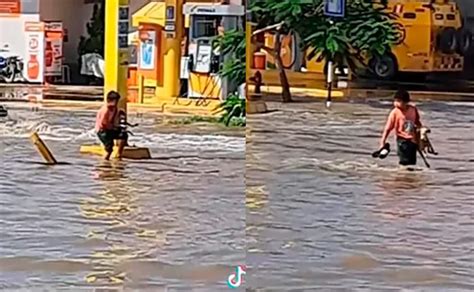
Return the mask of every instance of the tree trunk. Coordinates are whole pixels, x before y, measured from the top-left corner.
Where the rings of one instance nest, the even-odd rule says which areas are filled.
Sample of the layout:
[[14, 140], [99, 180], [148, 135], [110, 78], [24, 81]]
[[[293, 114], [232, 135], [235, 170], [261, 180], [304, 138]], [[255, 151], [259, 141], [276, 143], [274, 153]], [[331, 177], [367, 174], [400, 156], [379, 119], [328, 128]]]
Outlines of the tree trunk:
[[290, 89], [290, 85], [284, 68], [282, 59], [281, 54], [281, 49], [282, 45], [281, 40], [281, 34], [279, 30], [277, 30], [275, 37], [275, 53], [274, 55], [276, 64], [279, 71], [279, 73], [282, 89], [282, 101], [285, 102], [291, 102], [292, 100]]

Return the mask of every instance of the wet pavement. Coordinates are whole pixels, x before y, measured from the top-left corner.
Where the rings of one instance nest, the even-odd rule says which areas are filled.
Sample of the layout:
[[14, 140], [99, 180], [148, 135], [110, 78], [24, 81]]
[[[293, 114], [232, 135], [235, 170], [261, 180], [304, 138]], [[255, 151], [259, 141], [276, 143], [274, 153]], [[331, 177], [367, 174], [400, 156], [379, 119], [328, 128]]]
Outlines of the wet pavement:
[[[132, 123], [140, 123], [131, 139], [131, 143], [150, 148], [153, 159], [145, 161], [102, 161], [100, 157], [79, 154], [80, 144], [97, 142], [93, 131], [95, 112], [90, 110], [57, 110], [22, 104], [7, 103], [9, 118], [0, 119], [0, 227], [0, 291], [58, 291], [90, 291], [94, 288], [123, 288], [128, 291], [221, 291], [227, 288], [226, 281], [234, 266], [245, 262], [245, 248], [244, 163], [245, 139], [241, 133], [212, 125], [169, 125], [161, 123], [162, 117], [146, 113], [130, 114]], [[58, 160], [67, 164], [52, 166], [44, 165], [29, 140], [29, 132], [37, 130]]]
[[[418, 104], [425, 124], [432, 129], [431, 139], [440, 155], [428, 158], [433, 168], [427, 170], [420, 161], [416, 172], [399, 170], [395, 153], [385, 160], [374, 160], [369, 154], [377, 148], [379, 136], [390, 107], [390, 102], [371, 101], [367, 103], [335, 103], [329, 112], [318, 102], [268, 103], [271, 113], [250, 116], [247, 123], [247, 143], [242, 132], [207, 124], [179, 125], [166, 123], [163, 117], [149, 112], [130, 112], [131, 123], [141, 123], [130, 142], [149, 147], [154, 158], [147, 161], [104, 162], [98, 157], [78, 154], [80, 145], [97, 141], [92, 130], [95, 112], [94, 106], [69, 109], [67, 105], [39, 105], [8, 103], [10, 118], [0, 120], [0, 264], [0, 291], [91, 291], [98, 288], [132, 291], [227, 291], [225, 280], [235, 265], [246, 263], [249, 268], [245, 281], [248, 291], [474, 291], [474, 160], [471, 155], [474, 138], [474, 103], [427, 101]], [[59, 161], [67, 163], [53, 167], [44, 165], [29, 140], [29, 133], [37, 129]], [[246, 205], [242, 194], [246, 186]]]
[[370, 155], [377, 147], [384, 122], [392, 103], [374, 101], [367, 104], [335, 103], [329, 112], [320, 102], [284, 104], [270, 102], [266, 105], [275, 112], [249, 116], [247, 123], [246, 173], [247, 191], [247, 215], [246, 222], [248, 278], [246, 291], [474, 291], [474, 161], [472, 154], [474, 139], [474, 103], [444, 102], [419, 102], [423, 122], [432, 129], [431, 139], [440, 156], [428, 157], [433, 168], [427, 170], [419, 160], [419, 168], [413, 172], [399, 169], [394, 151], [387, 160], [375, 160]]

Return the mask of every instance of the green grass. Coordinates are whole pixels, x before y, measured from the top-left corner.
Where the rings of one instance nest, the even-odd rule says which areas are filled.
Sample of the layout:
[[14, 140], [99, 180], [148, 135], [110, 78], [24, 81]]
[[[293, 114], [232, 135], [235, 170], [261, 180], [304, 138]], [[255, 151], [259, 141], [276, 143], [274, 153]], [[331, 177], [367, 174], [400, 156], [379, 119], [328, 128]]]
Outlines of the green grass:
[[196, 116], [192, 116], [190, 117], [185, 117], [185, 118], [169, 120], [168, 122], [169, 124], [180, 125], [187, 125], [197, 123], [219, 123], [219, 118], [211, 117]]
[[[223, 124], [218, 117], [211, 117], [195, 116], [191, 116], [189, 117], [188, 117], [177, 119], [168, 120], [166, 123], [174, 125], [188, 125], [198, 123], [222, 124]], [[246, 123], [245, 118], [232, 118], [229, 124], [230, 127], [245, 127]]]
[[230, 119], [229, 127], [245, 127], [246, 125], [246, 118], [244, 117], [242, 118], [238, 117], [234, 117]]

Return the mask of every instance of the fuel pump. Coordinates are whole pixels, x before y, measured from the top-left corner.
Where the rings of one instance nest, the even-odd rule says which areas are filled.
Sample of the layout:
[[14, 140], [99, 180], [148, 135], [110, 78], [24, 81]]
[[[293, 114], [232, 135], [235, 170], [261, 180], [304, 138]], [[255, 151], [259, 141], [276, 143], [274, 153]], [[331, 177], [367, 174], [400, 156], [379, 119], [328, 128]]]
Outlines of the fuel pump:
[[188, 54], [187, 74], [188, 90], [187, 96], [190, 98], [202, 98], [225, 99], [229, 93], [235, 89], [236, 85], [232, 84], [232, 80], [223, 80], [218, 74], [220, 66], [226, 57], [220, 54], [216, 41], [216, 38], [225, 31], [236, 29], [243, 29], [245, 10], [243, 5], [215, 4], [201, 4], [186, 3], [183, 10], [190, 22], [189, 33], [187, 38]]
[[207, 37], [203, 37], [196, 40], [195, 51], [189, 57], [189, 70], [194, 73], [209, 74], [214, 74], [218, 73], [219, 69], [220, 59], [220, 52], [216, 49], [215, 40], [212, 38]]

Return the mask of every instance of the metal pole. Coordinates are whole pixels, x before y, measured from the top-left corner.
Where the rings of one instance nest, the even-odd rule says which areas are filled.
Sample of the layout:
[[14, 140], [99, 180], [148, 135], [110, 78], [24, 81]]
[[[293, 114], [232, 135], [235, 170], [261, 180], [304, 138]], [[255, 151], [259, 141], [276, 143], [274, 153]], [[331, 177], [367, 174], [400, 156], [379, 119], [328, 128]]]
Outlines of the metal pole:
[[326, 107], [329, 108], [330, 108], [332, 100], [332, 95], [331, 97], [332, 91], [332, 86], [334, 75], [333, 77], [334, 72], [333, 67], [333, 62], [331, 61], [328, 62], [327, 82], [327, 92]]
[[246, 0], [245, 3], [246, 14], [245, 19], [246, 19], [245, 23], [246, 39], [246, 80], [245, 93], [247, 112], [248, 110], [248, 104], [249, 104], [248, 100], [250, 95], [249, 94], [249, 80], [251, 73], [252, 51], [252, 46], [251, 42], [252, 34], [251, 19], [251, 14], [249, 10], [249, 0]]

